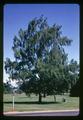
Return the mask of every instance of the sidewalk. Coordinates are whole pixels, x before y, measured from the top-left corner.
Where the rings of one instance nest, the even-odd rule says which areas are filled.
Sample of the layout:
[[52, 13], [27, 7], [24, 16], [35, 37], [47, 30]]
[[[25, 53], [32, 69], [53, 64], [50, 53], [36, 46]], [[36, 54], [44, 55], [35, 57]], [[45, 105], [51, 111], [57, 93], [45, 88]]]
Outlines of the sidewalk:
[[26, 113], [38, 113], [51, 112], [68, 112], [79, 111], [79, 109], [73, 109], [71, 110], [50, 110], [38, 111], [25, 111], [21, 112], [17, 111], [7, 112], [3, 112], [4, 115], [9, 114], [13, 114]]

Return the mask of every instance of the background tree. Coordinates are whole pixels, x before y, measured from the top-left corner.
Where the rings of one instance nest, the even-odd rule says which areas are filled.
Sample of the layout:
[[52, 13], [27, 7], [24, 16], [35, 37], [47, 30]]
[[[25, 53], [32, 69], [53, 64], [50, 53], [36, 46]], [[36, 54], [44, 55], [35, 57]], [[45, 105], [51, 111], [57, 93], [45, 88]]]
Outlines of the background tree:
[[79, 81], [79, 75], [78, 77], [79, 71], [79, 64], [76, 62], [78, 61], [76, 61], [73, 59], [72, 59], [69, 64], [68, 66], [69, 72], [68, 76], [69, 74], [69, 80], [70, 90], [73, 86], [74, 85], [75, 85], [77, 81], [78, 79]]
[[80, 97], [80, 81], [78, 79], [77, 81], [72, 87], [70, 90], [70, 96], [73, 97]]
[[12, 93], [12, 87], [10, 83], [8, 82], [4, 83], [3, 84], [3, 92], [7, 94], [10, 93]]

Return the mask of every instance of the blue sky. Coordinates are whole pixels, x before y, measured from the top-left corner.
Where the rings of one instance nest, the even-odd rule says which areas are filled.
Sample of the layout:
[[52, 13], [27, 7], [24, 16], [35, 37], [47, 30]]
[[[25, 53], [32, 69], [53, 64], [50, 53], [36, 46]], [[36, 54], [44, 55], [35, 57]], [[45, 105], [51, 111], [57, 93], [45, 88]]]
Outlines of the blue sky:
[[[13, 39], [16, 34], [18, 37], [18, 32], [20, 28], [25, 29], [27, 29], [28, 23], [31, 20], [35, 17], [39, 17], [38, 18], [43, 14], [48, 19], [48, 23], [49, 25], [53, 25], [55, 23], [61, 25], [62, 25], [62, 34], [73, 40], [71, 46], [65, 48], [66, 52], [68, 55], [69, 60], [71, 60], [73, 58], [79, 62], [79, 55], [80, 47], [79, 49], [80, 43], [80, 27], [80, 8], [78, 4], [5, 4], [4, 6], [3, 27], [3, 39], [4, 47], [3, 45], [4, 51], [4, 55], [3, 53], [4, 61], [6, 57], [12, 58], [10, 59], [14, 60], [13, 53], [12, 48], [11, 50], [13, 43]], [[4, 80], [6, 77], [6, 75], [4, 71]]]

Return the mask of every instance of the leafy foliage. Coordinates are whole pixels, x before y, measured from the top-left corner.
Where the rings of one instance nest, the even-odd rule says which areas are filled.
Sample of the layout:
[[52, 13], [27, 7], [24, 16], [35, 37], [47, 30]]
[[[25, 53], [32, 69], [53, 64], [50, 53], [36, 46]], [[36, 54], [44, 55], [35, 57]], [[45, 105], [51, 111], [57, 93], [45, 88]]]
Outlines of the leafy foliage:
[[[67, 90], [68, 88], [68, 82], [66, 79], [67, 77], [65, 73], [67, 69], [66, 69], [68, 64], [67, 63], [68, 58], [66, 52], [65, 54], [64, 46], [68, 46], [71, 45], [72, 40], [71, 40], [65, 36], [62, 36], [61, 26], [55, 24], [51, 26], [49, 26], [47, 22], [47, 18], [44, 18], [44, 16], [42, 16], [38, 19], [39, 18], [34, 18], [33, 20], [29, 22], [28, 26], [29, 27], [25, 30], [20, 29], [18, 33], [18, 38], [16, 35], [13, 40], [13, 44], [12, 48], [14, 53], [15, 61], [13, 62], [10, 61], [10, 59], [7, 59], [5, 63], [5, 69], [7, 73], [15, 79], [24, 81], [20, 88], [27, 94], [34, 93], [39, 94], [39, 102], [41, 102], [42, 94], [46, 94], [46, 95], [50, 94], [54, 94], [58, 92], [63, 92]], [[69, 67], [71, 71], [72, 66], [71, 63], [69, 66]], [[75, 70], [75, 65], [73, 65], [73, 70]], [[68, 72], [67, 73], [69, 76]]]
[[3, 89], [4, 93], [12, 93], [12, 88], [10, 83], [8, 81], [7, 83], [3, 83]]

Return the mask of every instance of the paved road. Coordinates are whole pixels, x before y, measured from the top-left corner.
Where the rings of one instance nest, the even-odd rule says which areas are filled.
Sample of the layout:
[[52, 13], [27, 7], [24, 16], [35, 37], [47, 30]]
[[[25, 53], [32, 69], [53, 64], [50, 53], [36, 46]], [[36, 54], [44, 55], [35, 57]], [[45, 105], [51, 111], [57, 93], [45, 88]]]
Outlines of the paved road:
[[9, 116], [78, 116], [79, 115], [79, 111], [78, 110], [74, 110], [70, 111], [71, 110], [67, 111], [69, 110], [65, 111], [53, 111], [49, 112], [51, 111], [47, 112], [16, 112], [8, 113], [4, 113], [4, 115]]

